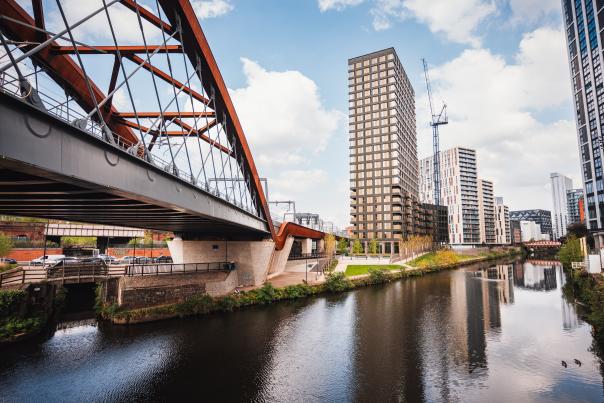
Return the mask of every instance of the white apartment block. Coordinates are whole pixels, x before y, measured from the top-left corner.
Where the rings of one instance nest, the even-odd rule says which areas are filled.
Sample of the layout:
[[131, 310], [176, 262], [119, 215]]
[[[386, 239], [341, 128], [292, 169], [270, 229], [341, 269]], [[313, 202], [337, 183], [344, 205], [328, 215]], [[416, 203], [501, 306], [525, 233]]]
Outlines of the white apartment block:
[[544, 240], [549, 240], [549, 234], [543, 234], [541, 231], [541, 226], [533, 221], [520, 221], [521, 237], [521, 241], [524, 242]]
[[482, 179], [478, 179], [477, 183], [478, 185], [478, 204], [479, 220], [480, 242], [482, 244], [496, 244], [495, 227], [495, 204], [493, 187], [493, 183], [490, 181]]
[[497, 197], [495, 200], [495, 216], [495, 243], [503, 245], [507, 244], [511, 244], [511, 232], [509, 210], [508, 206], [505, 205], [502, 197]]
[[[441, 204], [446, 205], [448, 210], [449, 240], [451, 244], [480, 244], [480, 236], [477, 166], [475, 150], [459, 147], [441, 151], [440, 160]], [[433, 171], [434, 163], [433, 156], [420, 160], [420, 201], [426, 203], [434, 203]]]
[[558, 173], [551, 173], [550, 178], [551, 178], [553, 206], [552, 217], [552, 226], [554, 239], [558, 239], [566, 235], [569, 222], [568, 209], [568, 203], [567, 192], [573, 189], [573, 184], [570, 178]]

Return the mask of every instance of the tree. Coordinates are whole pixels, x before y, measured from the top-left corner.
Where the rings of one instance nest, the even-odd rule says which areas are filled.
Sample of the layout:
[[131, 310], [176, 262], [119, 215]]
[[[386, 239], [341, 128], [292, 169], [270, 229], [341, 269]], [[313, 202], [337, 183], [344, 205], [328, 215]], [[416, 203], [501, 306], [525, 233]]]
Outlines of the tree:
[[353, 248], [353, 254], [360, 254], [364, 253], [363, 247], [359, 239], [355, 239], [353, 243], [352, 250]]
[[12, 248], [12, 244], [11, 240], [8, 236], [3, 233], [0, 232], [0, 256], [4, 257], [5, 256], [9, 253]]
[[338, 241], [337, 245], [337, 249], [338, 253], [343, 254], [347, 252], [348, 250], [348, 242], [346, 238], [340, 238]]
[[586, 236], [588, 235], [588, 231], [586, 225], [583, 223], [573, 223], [569, 225], [568, 224], [567, 231], [568, 235], [567, 236], [573, 235], [577, 238], [581, 238]]
[[372, 239], [370, 242], [369, 246], [369, 250], [371, 254], [377, 254], [378, 252], [378, 243], [376, 239]]
[[324, 237], [325, 252], [328, 257], [332, 257], [335, 254], [336, 244], [335, 236], [332, 234], [326, 234], [325, 239]]
[[561, 247], [559, 254], [559, 258], [563, 265], [567, 269], [571, 267], [572, 262], [579, 262], [583, 260], [583, 254], [581, 248], [580, 241], [572, 234], [567, 237], [566, 243]]

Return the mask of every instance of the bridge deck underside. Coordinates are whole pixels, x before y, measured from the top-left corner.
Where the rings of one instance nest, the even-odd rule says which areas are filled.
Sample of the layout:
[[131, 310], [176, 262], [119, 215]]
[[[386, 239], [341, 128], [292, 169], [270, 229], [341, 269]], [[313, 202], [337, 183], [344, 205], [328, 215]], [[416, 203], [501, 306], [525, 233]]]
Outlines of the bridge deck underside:
[[260, 239], [270, 236], [265, 221], [149, 164], [144, 161], [81, 131], [7, 95], [0, 94], [0, 214], [36, 217], [170, 231], [224, 239]]
[[[109, 193], [103, 189], [94, 189], [83, 187], [42, 176], [31, 175], [15, 170], [14, 165], [2, 160], [0, 164], [0, 214], [53, 219], [161, 230], [176, 232], [197, 233], [209, 235], [227, 235], [232, 238], [256, 238], [261, 235], [254, 231], [183, 212]], [[7, 169], [7, 165], [13, 165], [11, 169]], [[29, 168], [21, 166], [22, 171]]]

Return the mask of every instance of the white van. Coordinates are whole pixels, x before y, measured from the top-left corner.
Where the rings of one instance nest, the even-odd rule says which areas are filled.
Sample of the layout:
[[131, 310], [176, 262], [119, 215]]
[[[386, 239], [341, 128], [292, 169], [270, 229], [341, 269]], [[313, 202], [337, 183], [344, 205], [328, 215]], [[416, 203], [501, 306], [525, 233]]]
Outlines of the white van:
[[30, 262], [30, 265], [34, 266], [38, 266], [46, 264], [54, 264], [60, 260], [65, 258], [65, 255], [46, 255], [38, 258], [34, 259]]

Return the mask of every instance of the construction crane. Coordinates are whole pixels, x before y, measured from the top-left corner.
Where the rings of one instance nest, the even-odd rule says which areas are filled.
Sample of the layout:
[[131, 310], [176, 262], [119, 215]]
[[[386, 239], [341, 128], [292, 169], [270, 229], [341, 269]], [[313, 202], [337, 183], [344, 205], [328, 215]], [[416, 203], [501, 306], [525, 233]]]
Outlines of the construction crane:
[[433, 135], [433, 147], [434, 155], [433, 162], [434, 194], [434, 204], [438, 206], [440, 203], [440, 198], [441, 194], [440, 189], [441, 185], [440, 180], [440, 162], [439, 139], [439, 126], [448, 124], [447, 109], [447, 105], [443, 101], [443, 106], [438, 114], [435, 114], [433, 106], [431, 85], [429, 80], [428, 67], [426, 60], [422, 59], [425, 76], [427, 92], [428, 94], [431, 117], [430, 126], [432, 127]]

